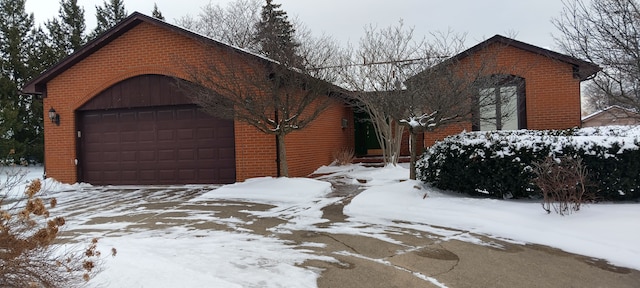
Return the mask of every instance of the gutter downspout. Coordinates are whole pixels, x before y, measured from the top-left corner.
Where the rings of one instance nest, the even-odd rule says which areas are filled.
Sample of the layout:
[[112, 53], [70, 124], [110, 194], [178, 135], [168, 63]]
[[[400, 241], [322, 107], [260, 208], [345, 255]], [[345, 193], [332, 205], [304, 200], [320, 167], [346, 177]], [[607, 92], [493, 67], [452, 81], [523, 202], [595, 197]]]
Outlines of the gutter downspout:
[[[276, 133], [275, 137], [276, 151], [276, 174], [278, 178], [281, 177], [280, 168], [280, 147], [278, 139], [278, 135]], [[278, 123], [279, 123], [278, 111], [279, 110], [275, 109], [275, 122]]]

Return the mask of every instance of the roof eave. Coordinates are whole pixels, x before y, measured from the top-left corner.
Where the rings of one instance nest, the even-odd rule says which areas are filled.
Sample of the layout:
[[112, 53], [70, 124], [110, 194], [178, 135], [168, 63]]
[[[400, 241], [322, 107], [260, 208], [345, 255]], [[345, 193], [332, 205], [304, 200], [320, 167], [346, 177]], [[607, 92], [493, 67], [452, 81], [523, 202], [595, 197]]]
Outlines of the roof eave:
[[67, 69], [84, 59], [142, 22], [144, 17], [148, 17], [138, 12], [134, 12], [125, 19], [96, 38], [90, 41], [77, 51], [66, 57], [24, 85], [22, 89], [22, 93], [27, 94], [42, 95], [46, 98], [46, 83]]
[[493, 44], [497, 43], [513, 47], [560, 61], [568, 64], [574, 67], [574, 76], [581, 81], [587, 80], [602, 69], [596, 64], [553, 51], [513, 39], [500, 35], [496, 35], [488, 39], [475, 45], [468, 49], [444, 61], [444, 63], [452, 61], [459, 61], [479, 51], [484, 49]]

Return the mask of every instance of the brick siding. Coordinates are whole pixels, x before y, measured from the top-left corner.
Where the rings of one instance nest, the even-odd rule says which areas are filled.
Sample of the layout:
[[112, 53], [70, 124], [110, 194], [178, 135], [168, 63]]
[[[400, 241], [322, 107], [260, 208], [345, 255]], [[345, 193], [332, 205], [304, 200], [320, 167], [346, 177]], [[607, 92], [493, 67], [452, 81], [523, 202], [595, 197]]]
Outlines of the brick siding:
[[[149, 74], [157, 74], [189, 79], [182, 68], [184, 63], [199, 65], [205, 58], [217, 53], [225, 54], [221, 47], [208, 48], [196, 40], [158, 26], [143, 22], [47, 82], [47, 96], [44, 100], [45, 114], [52, 106], [60, 116], [60, 127], [45, 120], [45, 164], [47, 175], [65, 183], [73, 183], [78, 181], [76, 165], [77, 152], [76, 110], [102, 91], [121, 81], [138, 75]], [[344, 146], [353, 145], [353, 130], [344, 129], [340, 126], [343, 118], [349, 119], [351, 129], [354, 123], [349, 109], [336, 100], [312, 125], [302, 132], [293, 133], [286, 138], [291, 176], [306, 176], [319, 166], [328, 164], [333, 160], [331, 156], [334, 151]], [[276, 157], [275, 136], [263, 134], [247, 124], [235, 122], [236, 158], [236, 177], [238, 181], [257, 176], [273, 176], [277, 174], [275, 161]]]
[[[487, 71], [487, 73], [511, 74], [525, 79], [525, 84], [527, 124], [527, 129], [563, 129], [581, 126], [580, 93], [580, 80], [573, 75], [573, 67], [569, 64], [538, 54], [513, 47], [494, 43], [485, 49], [462, 60], [462, 64], [473, 65], [472, 63], [480, 63], [484, 61], [483, 65], [494, 67], [493, 71]], [[425, 133], [425, 145], [429, 146], [447, 136], [464, 131], [471, 131], [471, 123], [463, 123], [441, 128], [433, 132]]]

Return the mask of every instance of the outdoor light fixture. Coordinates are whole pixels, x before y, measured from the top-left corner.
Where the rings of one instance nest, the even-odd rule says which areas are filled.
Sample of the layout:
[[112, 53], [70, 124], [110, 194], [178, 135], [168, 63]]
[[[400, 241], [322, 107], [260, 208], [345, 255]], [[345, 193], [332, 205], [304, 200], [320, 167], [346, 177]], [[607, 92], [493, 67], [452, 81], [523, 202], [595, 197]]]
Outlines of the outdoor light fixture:
[[348, 127], [348, 119], [344, 119], [343, 117], [341, 124], [341, 128], [344, 129]]
[[60, 123], [60, 118], [59, 113], [58, 115], [53, 107], [52, 106], [48, 112], [49, 120], [50, 118], [51, 122], [56, 124], [57, 125], [61, 124]]

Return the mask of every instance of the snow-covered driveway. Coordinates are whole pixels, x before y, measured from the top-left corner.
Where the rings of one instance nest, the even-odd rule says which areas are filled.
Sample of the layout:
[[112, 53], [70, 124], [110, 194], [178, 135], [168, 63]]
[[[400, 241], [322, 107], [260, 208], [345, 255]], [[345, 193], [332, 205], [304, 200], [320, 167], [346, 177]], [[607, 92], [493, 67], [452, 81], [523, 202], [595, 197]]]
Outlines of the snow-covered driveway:
[[[116, 257], [104, 257], [104, 271], [90, 284], [102, 287], [371, 287], [379, 286], [418, 287], [528, 287], [576, 286], [583, 282], [592, 286], [639, 287], [640, 272], [629, 268], [640, 268], [639, 253], [633, 244], [640, 236], [637, 227], [640, 214], [637, 204], [591, 205], [579, 213], [566, 217], [545, 214], [538, 203], [470, 198], [435, 190], [410, 181], [399, 182], [407, 171], [403, 168], [369, 168], [353, 166], [338, 168], [328, 167], [319, 172], [331, 174], [324, 178], [349, 187], [361, 186], [343, 193], [331, 189], [329, 182], [301, 178], [289, 179], [259, 178], [224, 186], [145, 186], [95, 187], [87, 185], [65, 185], [49, 180], [45, 181], [48, 197], [57, 197], [59, 205], [52, 213], [66, 217], [67, 223], [63, 239], [69, 243], [85, 243], [95, 236], [100, 239], [99, 248], [107, 253], [113, 246], [119, 251]], [[543, 244], [582, 254], [574, 255], [546, 246], [530, 244]], [[601, 254], [605, 260], [590, 258]], [[354, 190], [363, 191], [355, 197]]]

